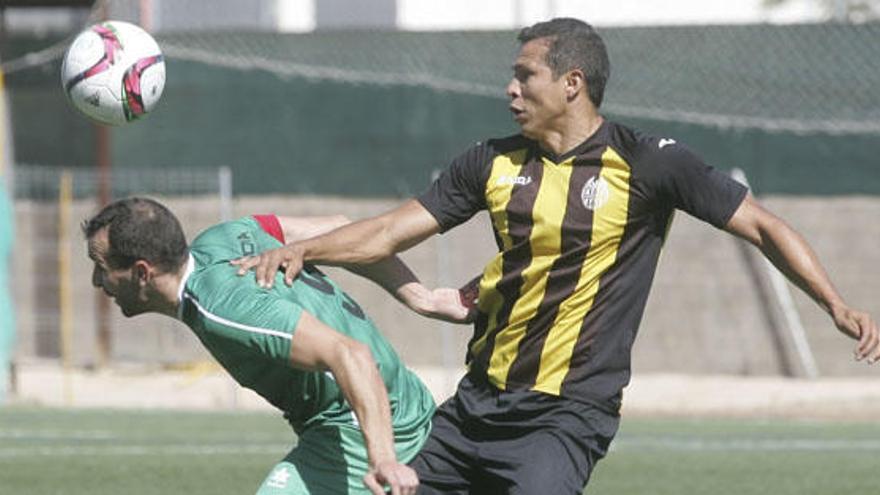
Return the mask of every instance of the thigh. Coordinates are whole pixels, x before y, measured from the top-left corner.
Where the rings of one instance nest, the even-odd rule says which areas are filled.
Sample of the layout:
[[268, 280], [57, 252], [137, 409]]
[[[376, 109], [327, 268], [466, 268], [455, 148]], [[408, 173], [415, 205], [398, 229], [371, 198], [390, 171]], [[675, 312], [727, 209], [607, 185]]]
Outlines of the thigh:
[[263, 482], [256, 493], [258, 495], [307, 495], [312, 493], [308, 488], [299, 471], [298, 467], [293, 463], [286, 461], [282, 461], [275, 465]]
[[510, 436], [486, 442], [481, 449], [483, 482], [490, 486], [480, 493], [523, 495], [536, 494], [581, 495], [597, 462], [604, 456], [617, 429], [618, 417], [584, 404], [570, 401], [560, 401], [555, 405], [524, 422], [514, 422], [509, 426]]
[[438, 408], [433, 418], [431, 433], [421, 450], [409, 464], [417, 472], [420, 482], [419, 495], [449, 494], [464, 495], [470, 493], [472, 475], [476, 449], [462, 433], [461, 428], [463, 420], [458, 409], [455, 395]]
[[363, 446], [360, 434], [357, 430], [350, 431], [334, 427], [317, 427], [306, 432], [299, 437], [297, 446], [280, 462], [276, 464], [262, 484], [256, 495], [341, 495], [370, 494], [362, 481], [368, 466], [366, 450]]
[[585, 487], [596, 460], [591, 452], [583, 450], [555, 434], [550, 432], [527, 435], [522, 438], [521, 446], [513, 450], [504, 449], [505, 453], [494, 455], [486, 459], [484, 471], [485, 483], [495, 488], [484, 493], [519, 495], [540, 494], [569, 495], [580, 495]]

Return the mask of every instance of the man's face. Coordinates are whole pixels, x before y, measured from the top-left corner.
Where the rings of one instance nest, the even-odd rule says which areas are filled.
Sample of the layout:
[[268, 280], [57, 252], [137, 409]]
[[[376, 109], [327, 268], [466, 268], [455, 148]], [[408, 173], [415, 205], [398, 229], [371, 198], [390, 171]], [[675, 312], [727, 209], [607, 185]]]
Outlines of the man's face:
[[550, 38], [537, 38], [522, 45], [513, 66], [513, 77], [507, 87], [507, 94], [511, 101], [509, 107], [521, 129], [523, 134], [527, 137], [540, 140], [546, 132], [553, 129], [555, 121], [565, 113], [567, 106], [564, 77], [554, 78], [551, 69], [547, 64], [545, 58], [550, 46]]
[[136, 275], [137, 264], [129, 268], [117, 269], [111, 268], [107, 263], [106, 258], [109, 248], [108, 228], [103, 228], [88, 240], [88, 256], [94, 263], [92, 278], [93, 286], [102, 289], [105, 294], [114, 299], [124, 315], [129, 317], [146, 312], [144, 292]]

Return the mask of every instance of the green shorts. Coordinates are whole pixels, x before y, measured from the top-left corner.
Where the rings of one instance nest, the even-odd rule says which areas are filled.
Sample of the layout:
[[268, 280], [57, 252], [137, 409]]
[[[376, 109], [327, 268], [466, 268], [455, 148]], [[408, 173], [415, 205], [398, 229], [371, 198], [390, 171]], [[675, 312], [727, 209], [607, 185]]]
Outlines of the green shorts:
[[[323, 425], [308, 429], [299, 436], [298, 444], [282, 461], [275, 465], [258, 490], [257, 495], [349, 495], [370, 493], [362, 481], [368, 470], [368, 457], [362, 433], [357, 427], [350, 425]], [[403, 435], [396, 433], [396, 449], [398, 460], [403, 463], [409, 462], [420, 450], [430, 432], [430, 422], [426, 421], [418, 431], [411, 431]]]

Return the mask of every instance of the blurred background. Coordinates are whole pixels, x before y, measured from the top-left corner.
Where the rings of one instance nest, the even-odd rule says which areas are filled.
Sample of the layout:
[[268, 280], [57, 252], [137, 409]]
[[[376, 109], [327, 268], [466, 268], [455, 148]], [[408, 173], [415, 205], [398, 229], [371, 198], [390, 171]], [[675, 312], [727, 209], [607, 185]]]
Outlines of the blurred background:
[[[78, 225], [110, 198], [146, 193], [167, 203], [180, 216], [189, 236], [220, 220], [256, 213], [292, 215], [345, 214], [353, 220], [379, 213], [426, 189], [434, 175], [475, 141], [517, 133], [504, 94], [521, 27], [556, 16], [574, 16], [596, 25], [608, 46], [613, 70], [602, 111], [607, 117], [686, 144], [718, 168], [737, 173], [767, 205], [806, 236], [849, 303], [880, 316], [880, 19], [880, 0], [769, 0], [641, 2], [637, 1], [507, 0], [425, 2], [416, 0], [186, 0], [4, 1], [0, 1], [0, 137], [3, 181], [13, 204], [14, 232], [0, 229], [11, 255], [7, 282], [13, 311], [0, 308], [11, 353], [8, 400], [37, 404], [228, 408], [259, 407], [259, 402], [226, 379], [186, 328], [166, 318], [146, 316], [127, 321], [90, 284], [91, 267]], [[683, 377], [779, 379], [838, 390], [845, 379], [870, 399], [877, 371], [852, 361], [852, 343], [838, 334], [827, 315], [768, 266], [755, 250], [684, 215], [676, 216], [634, 351], [635, 379], [630, 404], [639, 405], [660, 382], [694, 397]], [[166, 56], [167, 80], [162, 101], [146, 119], [110, 129], [92, 124], [70, 107], [60, 86], [60, 61], [70, 40], [84, 28], [105, 18], [135, 22], [153, 34]], [[329, 270], [363, 307], [440, 400], [450, 393], [460, 375], [470, 328], [442, 324], [414, 316], [375, 286], [343, 272]], [[427, 284], [457, 286], [476, 276], [495, 251], [487, 216], [482, 216], [403, 255]]]

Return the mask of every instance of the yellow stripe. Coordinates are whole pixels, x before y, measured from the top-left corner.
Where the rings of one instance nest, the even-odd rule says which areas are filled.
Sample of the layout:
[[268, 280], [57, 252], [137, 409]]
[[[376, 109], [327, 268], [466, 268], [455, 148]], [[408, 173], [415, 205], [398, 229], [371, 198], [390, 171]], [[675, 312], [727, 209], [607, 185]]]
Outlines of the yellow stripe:
[[545, 162], [541, 185], [534, 203], [532, 214], [533, 229], [529, 240], [532, 254], [531, 263], [522, 273], [523, 283], [519, 297], [511, 311], [506, 328], [497, 334], [488, 372], [490, 380], [501, 389], [505, 388], [510, 367], [516, 358], [519, 344], [525, 335], [528, 324], [534, 317], [545, 293], [549, 272], [552, 264], [561, 254], [561, 228], [566, 209], [573, 158], [558, 165]]
[[[514, 185], [508, 180], [519, 176], [526, 157], [526, 149], [511, 153], [497, 156], [493, 162], [491, 173], [487, 183], [485, 195], [491, 220], [501, 240], [504, 252], [512, 246], [507, 216], [507, 208]], [[495, 288], [502, 275], [502, 255], [500, 251], [487, 265], [480, 283], [478, 303], [480, 311], [489, 316], [487, 332], [471, 346], [471, 352], [475, 355], [479, 353], [485, 345], [488, 332], [497, 326], [497, 316], [503, 304], [503, 300]]]
[[540, 369], [533, 389], [555, 395], [559, 395], [562, 383], [569, 369], [571, 358], [584, 318], [593, 305], [601, 277], [614, 262], [624, 233], [628, 214], [630, 168], [618, 154], [609, 148], [602, 156], [602, 167], [600, 175], [607, 185], [609, 193], [608, 200], [594, 211], [590, 249], [581, 270], [581, 274], [574, 293], [560, 305], [559, 311], [547, 337], [542, 353]]

